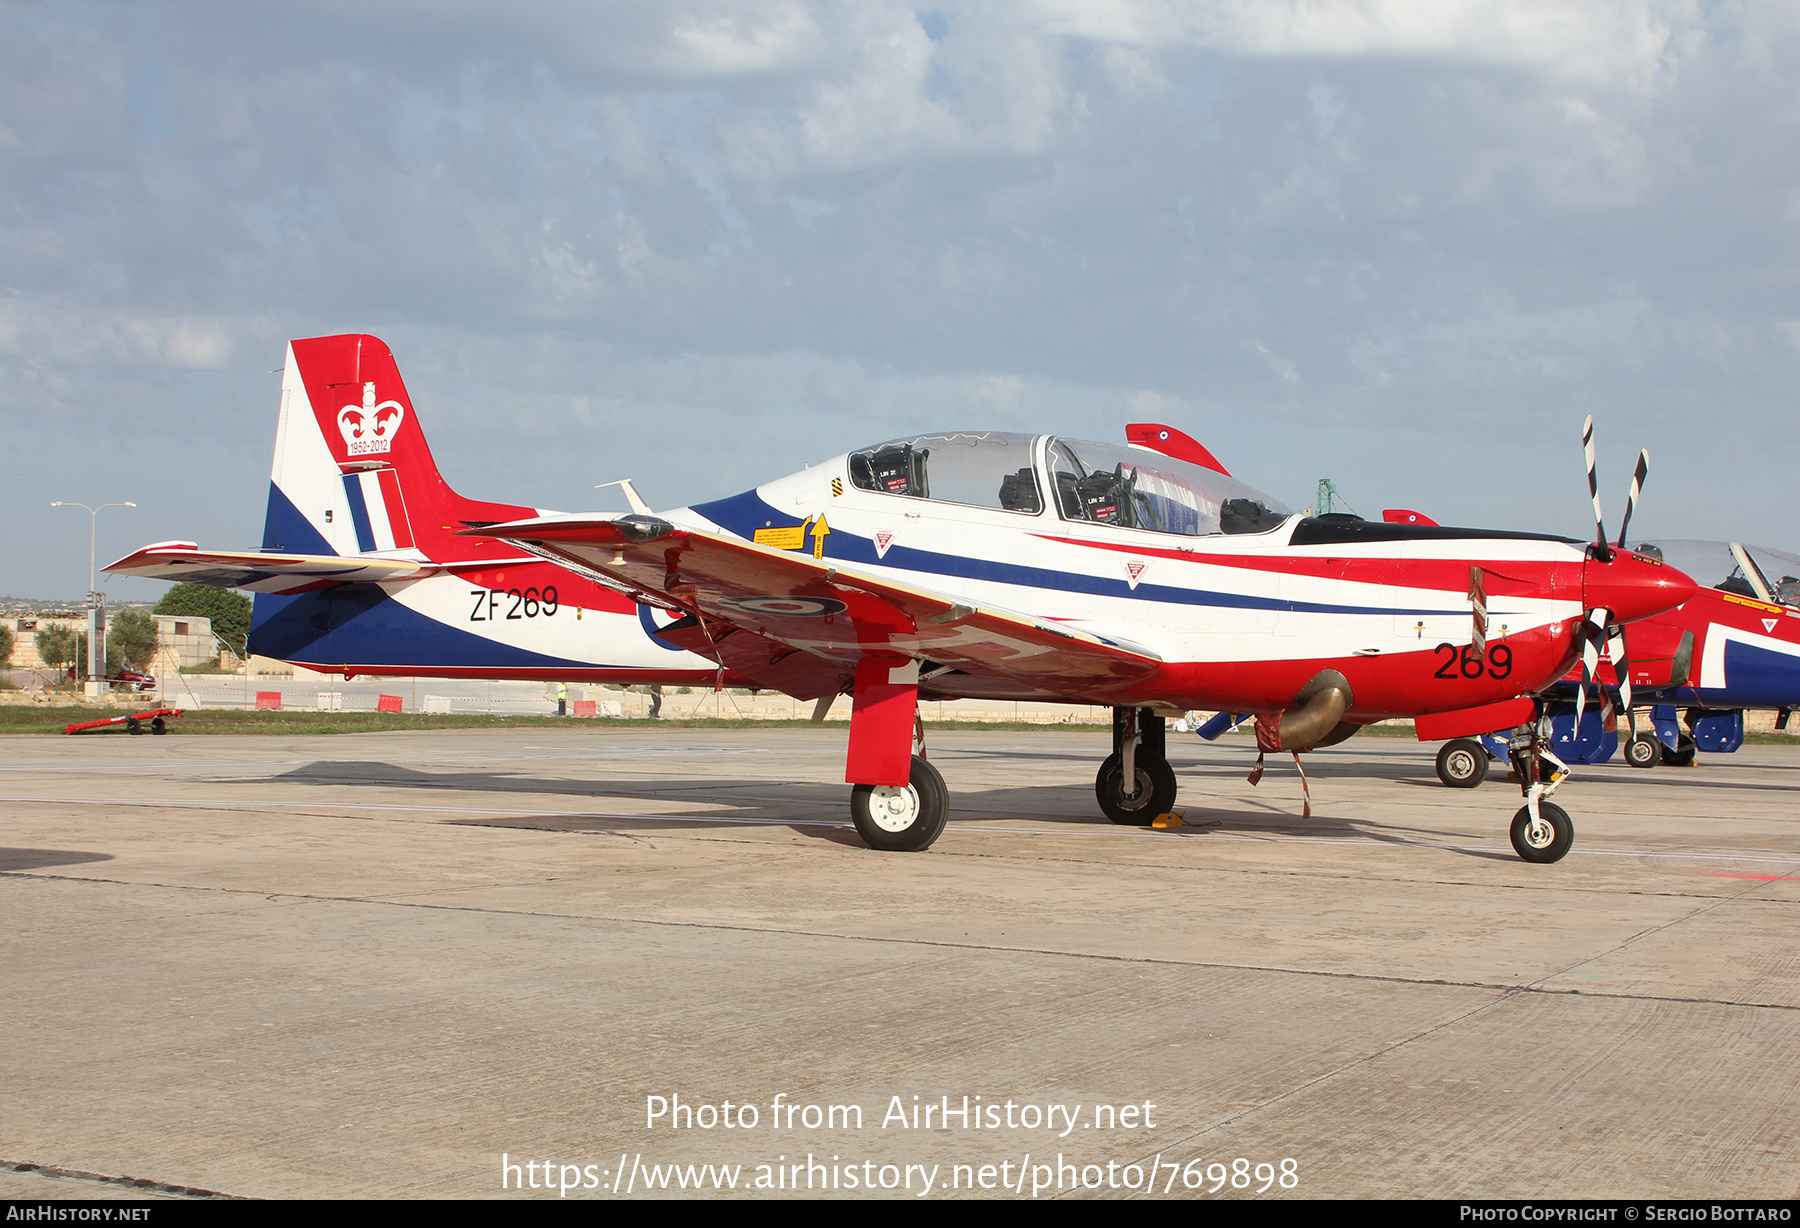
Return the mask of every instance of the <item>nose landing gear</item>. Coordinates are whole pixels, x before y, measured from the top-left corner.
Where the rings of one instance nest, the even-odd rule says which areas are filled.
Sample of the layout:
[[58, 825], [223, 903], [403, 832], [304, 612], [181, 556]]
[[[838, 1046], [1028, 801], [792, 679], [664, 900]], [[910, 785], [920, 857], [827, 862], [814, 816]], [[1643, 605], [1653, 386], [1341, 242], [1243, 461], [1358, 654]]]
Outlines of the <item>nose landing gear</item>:
[[[1548, 749], [1549, 735], [1547, 718], [1541, 716], [1516, 730], [1509, 742], [1509, 755], [1519, 775], [1526, 803], [1514, 816], [1510, 829], [1510, 838], [1516, 852], [1524, 860], [1535, 863], [1554, 863], [1565, 857], [1573, 843], [1574, 829], [1568, 812], [1546, 799], [1568, 778], [1569, 768]], [[1551, 766], [1546, 780], [1543, 766], [1545, 759]]]

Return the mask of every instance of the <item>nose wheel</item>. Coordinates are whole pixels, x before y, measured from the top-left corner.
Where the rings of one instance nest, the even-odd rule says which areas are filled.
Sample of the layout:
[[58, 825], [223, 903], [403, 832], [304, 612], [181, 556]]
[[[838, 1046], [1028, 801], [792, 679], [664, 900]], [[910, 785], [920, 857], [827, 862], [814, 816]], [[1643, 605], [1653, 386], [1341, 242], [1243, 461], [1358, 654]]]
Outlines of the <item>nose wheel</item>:
[[1516, 853], [1525, 861], [1542, 864], [1558, 862], [1570, 851], [1574, 837], [1574, 824], [1564, 809], [1548, 800], [1548, 795], [1565, 782], [1569, 774], [1568, 767], [1548, 749], [1549, 721], [1541, 711], [1537, 718], [1517, 729], [1508, 744], [1511, 761], [1520, 778], [1526, 804], [1517, 811], [1510, 826], [1510, 839]]
[[1529, 805], [1520, 808], [1512, 820], [1510, 835], [1513, 846], [1521, 859], [1536, 863], [1553, 863], [1562, 859], [1570, 850], [1574, 837], [1572, 821], [1566, 811], [1554, 803], [1539, 801], [1538, 816], [1534, 821]]

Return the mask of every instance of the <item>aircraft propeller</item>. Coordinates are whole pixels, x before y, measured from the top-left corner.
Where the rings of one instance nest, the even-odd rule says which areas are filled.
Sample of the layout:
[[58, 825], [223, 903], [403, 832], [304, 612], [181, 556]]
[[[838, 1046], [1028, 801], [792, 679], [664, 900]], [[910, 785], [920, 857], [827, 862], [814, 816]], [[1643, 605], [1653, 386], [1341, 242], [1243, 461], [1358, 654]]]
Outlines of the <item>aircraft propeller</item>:
[[[1585, 710], [1588, 686], [1597, 684], [1599, 655], [1604, 648], [1615, 674], [1631, 737], [1636, 735], [1627, 644], [1623, 624], [1613, 623], [1613, 611], [1602, 606], [1587, 610], [1579, 631], [1582, 647], [1582, 677], [1576, 700], [1575, 729], [1577, 738]], [[1597, 561], [1606, 562], [1613, 558], [1615, 549], [1624, 549], [1628, 526], [1648, 472], [1648, 451], [1642, 449], [1632, 478], [1616, 546], [1608, 545], [1598, 489], [1594, 442], [1593, 418], [1589, 416], [1583, 426], [1583, 449], [1596, 522], [1596, 541], [1590, 552]], [[1617, 730], [1617, 716], [1607, 689], [1599, 688], [1603, 727], [1609, 733]]]

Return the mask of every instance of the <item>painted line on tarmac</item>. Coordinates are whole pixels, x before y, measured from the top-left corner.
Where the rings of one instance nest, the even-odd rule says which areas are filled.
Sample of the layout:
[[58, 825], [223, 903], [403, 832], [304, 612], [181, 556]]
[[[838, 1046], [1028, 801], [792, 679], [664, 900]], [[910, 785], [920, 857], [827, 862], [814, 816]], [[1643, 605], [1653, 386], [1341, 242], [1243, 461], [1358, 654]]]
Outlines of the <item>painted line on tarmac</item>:
[[[1357, 982], [1375, 982], [1430, 989], [1459, 988], [1497, 991], [1501, 995], [1492, 1006], [1518, 995], [1533, 995], [1772, 1010], [1800, 1013], [1800, 1004], [1610, 991], [1598, 986], [1561, 988], [1544, 983], [1567, 972], [1554, 972], [1524, 984], [1267, 964], [1263, 965], [1182, 958], [1163, 955], [1125, 955], [1099, 951], [952, 940], [915, 935], [862, 933], [727, 921], [570, 912], [407, 898], [426, 892], [373, 895], [327, 895], [300, 891], [116, 879], [46, 873], [40, 870], [1, 872], [0, 877], [258, 898], [277, 904], [291, 900], [563, 920], [579, 923], [806, 937], [828, 941], [923, 947], [1097, 962], [1274, 974]], [[441, 889], [447, 892], [504, 889], [517, 884], [491, 883]], [[1428, 1034], [1456, 1024], [1453, 1018], [1426, 1029]], [[1390, 1049], [1410, 1042], [1403, 1038]]]
[[[843, 820], [807, 819], [769, 819], [736, 816], [545, 810], [541, 808], [456, 807], [390, 803], [363, 803], [322, 800], [295, 802], [195, 799], [95, 798], [0, 796], [0, 804], [50, 804], [125, 807], [234, 809], [246, 811], [276, 809], [288, 814], [309, 810], [334, 810], [452, 814], [476, 816], [622, 820], [748, 826], [853, 828], [854, 824]], [[969, 834], [1076, 836], [1121, 836], [1139, 839], [1179, 838], [1237, 842], [1322, 845], [1348, 847], [1494, 853], [1514, 852], [1510, 845], [1459, 844], [1349, 837], [1319, 837], [1239, 834], [1216, 831], [1157, 831], [1094, 825], [1047, 828], [982, 826], [951, 821], [946, 829]], [[1688, 860], [1800, 864], [1800, 853], [1766, 850], [1726, 852], [1576, 848], [1569, 855]]]
[[557, 760], [700, 754], [709, 756], [724, 755], [767, 754], [766, 750], [759, 748], [668, 747], [656, 748], [623, 748], [602, 747], [577, 754], [488, 756], [468, 755], [427, 758], [322, 758], [291, 760], [255, 760], [189, 761], [97, 764], [87, 763], [0, 766], [0, 771], [31, 772], [106, 771], [130, 771], [145, 774], [174, 768], [274, 766], [303, 766], [324, 763], [374, 763], [400, 765], [439, 763], [501, 762]]
[[522, 809], [318, 801], [291, 802], [199, 799], [131, 799], [0, 796], [0, 803], [85, 805], [117, 807], [164, 808], [195, 808], [249, 810], [276, 809], [289, 814], [317, 810], [397, 811], [402, 812], [550, 818], [594, 818], [691, 822], [728, 822], [765, 825], [789, 825], [798, 822], [816, 825], [851, 826], [846, 822], [829, 822], [821, 820], [768, 820], [722, 816], [682, 815], [581, 811], [574, 812], [539, 809]]

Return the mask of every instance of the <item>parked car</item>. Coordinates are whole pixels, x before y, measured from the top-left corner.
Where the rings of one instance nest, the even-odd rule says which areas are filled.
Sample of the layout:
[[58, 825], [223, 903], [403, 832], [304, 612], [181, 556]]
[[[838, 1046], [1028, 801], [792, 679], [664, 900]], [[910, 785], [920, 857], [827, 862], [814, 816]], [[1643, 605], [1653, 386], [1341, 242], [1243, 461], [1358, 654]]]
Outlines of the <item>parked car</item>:
[[116, 686], [126, 686], [137, 693], [157, 689], [156, 677], [127, 665], [121, 668], [118, 675], [108, 680]]

